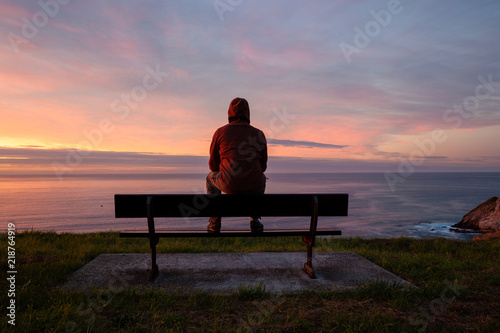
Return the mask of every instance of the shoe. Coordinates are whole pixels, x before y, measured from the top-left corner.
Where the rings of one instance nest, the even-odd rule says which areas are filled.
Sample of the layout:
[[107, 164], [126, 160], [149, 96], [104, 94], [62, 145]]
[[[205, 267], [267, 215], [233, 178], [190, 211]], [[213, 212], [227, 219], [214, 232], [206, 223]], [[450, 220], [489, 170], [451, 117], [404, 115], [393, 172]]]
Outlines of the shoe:
[[221, 226], [221, 222], [220, 218], [210, 218], [209, 221], [209, 223], [207, 227], [207, 231], [211, 233], [216, 233], [220, 232]]
[[261, 223], [259, 219], [252, 219], [250, 222], [251, 233], [252, 232], [263, 232], [264, 227], [262, 223]]

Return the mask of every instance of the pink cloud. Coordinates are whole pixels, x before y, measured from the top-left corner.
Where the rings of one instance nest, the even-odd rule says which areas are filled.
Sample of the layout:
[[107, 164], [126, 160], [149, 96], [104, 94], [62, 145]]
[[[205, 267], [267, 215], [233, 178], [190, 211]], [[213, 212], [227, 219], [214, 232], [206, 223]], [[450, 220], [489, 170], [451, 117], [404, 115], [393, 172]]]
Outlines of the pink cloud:
[[[2, 14], [0, 17], [2, 23], [7, 26], [10, 26], [11, 28], [20, 29], [24, 24], [22, 20], [23, 17], [30, 19], [34, 13], [16, 4], [15, 5], [7, 3], [2, 2], [0, 5], [0, 11]], [[20, 34], [20, 31], [13, 30], [14, 33]]]
[[318, 56], [314, 49], [309, 49], [305, 46], [290, 46], [273, 47], [265, 46], [257, 41], [248, 39], [233, 39], [234, 61], [238, 69], [245, 72], [264, 73], [277, 73], [286, 71], [306, 69], [313, 65], [318, 63]]

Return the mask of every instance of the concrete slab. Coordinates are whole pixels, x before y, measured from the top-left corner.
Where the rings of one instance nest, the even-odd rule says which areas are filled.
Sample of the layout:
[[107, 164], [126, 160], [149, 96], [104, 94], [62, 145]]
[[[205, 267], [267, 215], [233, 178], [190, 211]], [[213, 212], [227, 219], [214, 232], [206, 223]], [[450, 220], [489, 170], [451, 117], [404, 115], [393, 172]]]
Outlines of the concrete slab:
[[352, 289], [361, 283], [378, 280], [410, 286], [408, 282], [389, 272], [353, 252], [333, 251], [335, 252], [314, 252], [313, 263], [318, 279], [311, 279], [301, 270], [306, 260], [306, 253], [302, 252], [217, 253], [164, 253], [156, 255], [160, 273], [155, 282], [147, 282], [151, 259], [149, 254], [102, 254], [75, 272], [64, 285], [62, 289], [77, 290], [88, 290], [94, 288], [124, 288], [129, 287], [154, 288], [187, 293], [199, 290], [222, 294], [235, 292], [241, 287], [257, 286], [260, 282], [266, 285], [266, 291], [281, 292], [328, 289]]

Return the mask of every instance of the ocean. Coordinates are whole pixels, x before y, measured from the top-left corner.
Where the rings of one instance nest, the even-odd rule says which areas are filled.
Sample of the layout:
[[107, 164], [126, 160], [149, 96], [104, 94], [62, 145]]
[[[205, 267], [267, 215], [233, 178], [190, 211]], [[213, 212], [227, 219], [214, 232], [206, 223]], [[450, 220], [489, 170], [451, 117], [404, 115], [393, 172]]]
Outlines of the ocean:
[[[319, 227], [333, 227], [341, 229], [344, 237], [362, 237], [369, 238], [406, 236], [416, 238], [428, 238], [439, 237], [455, 239], [470, 239], [475, 235], [450, 232], [450, 226], [460, 221], [463, 215], [490, 197], [500, 195], [500, 173], [413, 173], [391, 189], [383, 173], [323, 173], [319, 174], [268, 174], [266, 193], [349, 193], [349, 217], [322, 217], [319, 221]], [[14, 223], [17, 230], [37, 230], [75, 233], [122, 230], [146, 227], [146, 219], [114, 219], [113, 194], [205, 193], [205, 174], [127, 175], [112, 175], [65, 175], [62, 181], [53, 175], [0, 176], [0, 231], [6, 231], [8, 223]], [[157, 219], [158, 226], [165, 228], [206, 228], [207, 219]], [[296, 217], [270, 218], [264, 217], [262, 221], [267, 228], [308, 226], [309, 219]], [[223, 227], [248, 228], [248, 218], [223, 218]]]

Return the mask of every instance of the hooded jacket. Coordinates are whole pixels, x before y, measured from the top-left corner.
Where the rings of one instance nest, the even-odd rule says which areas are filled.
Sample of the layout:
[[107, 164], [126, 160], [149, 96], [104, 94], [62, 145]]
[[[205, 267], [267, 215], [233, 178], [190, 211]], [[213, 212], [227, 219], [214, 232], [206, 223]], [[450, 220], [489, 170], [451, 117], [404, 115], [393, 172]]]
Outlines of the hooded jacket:
[[250, 111], [248, 103], [245, 99], [239, 98], [235, 98], [230, 104], [228, 112], [228, 124], [217, 129], [213, 136], [210, 148], [210, 153], [209, 166], [211, 171], [219, 172], [219, 182], [222, 186], [221, 190], [226, 193], [231, 194], [243, 193], [247, 191], [252, 191], [264, 187], [266, 179], [264, 173], [267, 167], [267, 162], [268, 156], [266, 139], [264, 133], [260, 130], [250, 125]]

